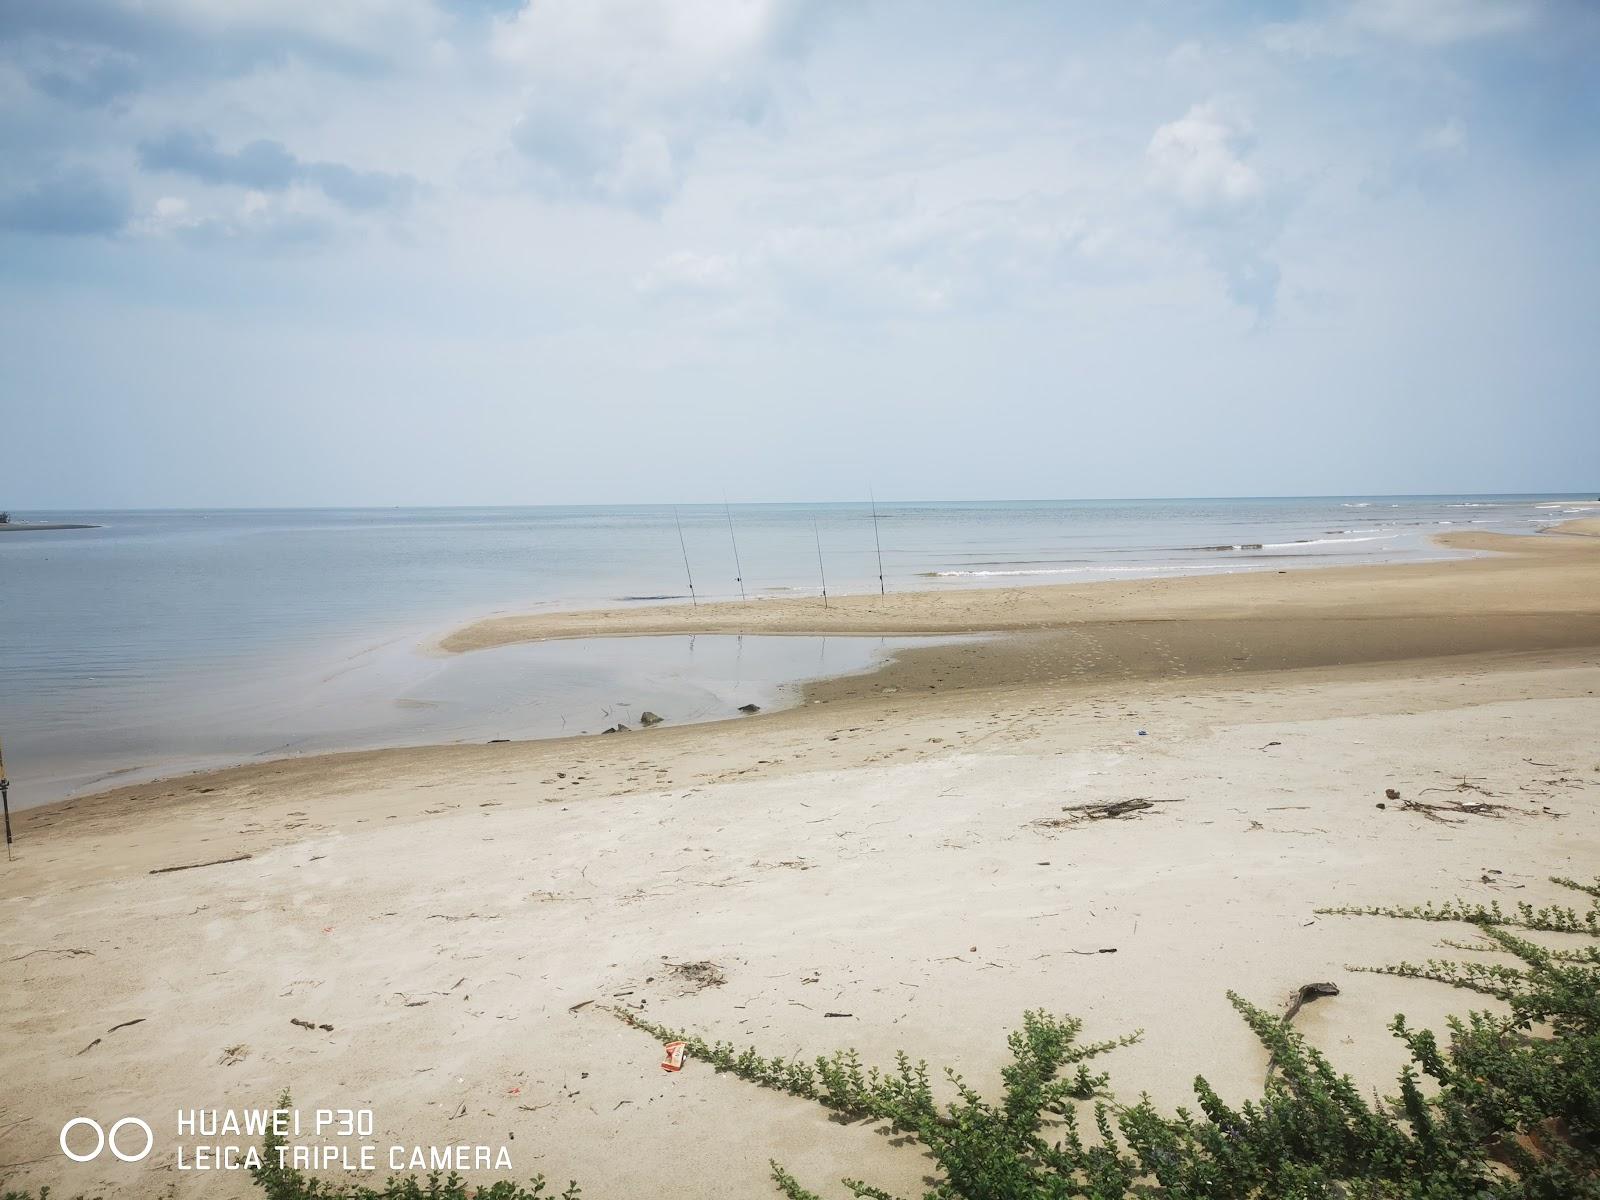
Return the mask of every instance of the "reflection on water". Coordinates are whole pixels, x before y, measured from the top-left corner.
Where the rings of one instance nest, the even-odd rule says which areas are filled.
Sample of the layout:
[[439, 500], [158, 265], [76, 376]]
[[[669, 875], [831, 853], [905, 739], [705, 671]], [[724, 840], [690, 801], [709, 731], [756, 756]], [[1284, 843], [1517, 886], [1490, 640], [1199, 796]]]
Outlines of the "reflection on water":
[[509, 646], [449, 657], [428, 656], [401, 642], [360, 654], [329, 675], [280, 678], [270, 684], [208, 691], [114, 722], [40, 731], [7, 748], [16, 786], [13, 801], [26, 806], [101, 787], [144, 780], [181, 770], [307, 753], [502, 738], [517, 740], [596, 733], [619, 723], [635, 728], [646, 710], [674, 725], [735, 717], [740, 705], [781, 706], [807, 680], [866, 670], [895, 649], [951, 639], [865, 637], [682, 635], [564, 640]]

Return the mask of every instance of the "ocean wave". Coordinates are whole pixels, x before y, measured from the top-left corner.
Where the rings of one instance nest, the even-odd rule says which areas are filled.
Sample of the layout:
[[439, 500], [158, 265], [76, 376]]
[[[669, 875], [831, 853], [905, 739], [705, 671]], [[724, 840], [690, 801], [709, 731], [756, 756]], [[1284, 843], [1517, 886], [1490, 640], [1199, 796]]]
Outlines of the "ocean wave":
[[[1068, 575], [1085, 572], [1182, 571], [1225, 568], [1220, 565], [1195, 563], [1165, 564], [1146, 564], [1130, 563], [1096, 566], [1079, 559], [1075, 565], [1049, 568], [1017, 565], [994, 569], [954, 568], [921, 573], [926, 577], [945, 578], [977, 578]], [[1183, 553], [1240, 553], [1330, 545], [1354, 544], [1390, 540], [1399, 537], [1398, 533], [1378, 533], [1374, 531], [1360, 536], [1331, 536], [1274, 543], [1225, 543], [1178, 547], [1173, 551]]]
[[1282, 543], [1267, 543], [1261, 548], [1274, 549], [1313, 545], [1362, 543], [1371, 541], [1390, 540], [1400, 535], [1393, 533], [1366, 536], [1344, 536], [1303, 539]]
[[963, 577], [974, 578], [1059, 575], [1078, 573], [1087, 568], [1077, 567], [1075, 568], [1041, 568], [998, 570], [994, 569], [980, 570], [953, 569], [927, 572], [923, 573], [926, 577], [947, 578]]
[[1208, 552], [1235, 552], [1290, 548], [1313, 545], [1354, 543], [1392, 539], [1399, 534], [1349, 530], [1351, 531], [1329, 531], [1330, 535], [1341, 535], [1355, 533], [1371, 534], [1373, 536], [1329, 536], [1318, 538], [1297, 539], [1289, 542], [1271, 543], [1248, 542], [1244, 543], [1198, 545], [1178, 548], [1185, 551]]
[[954, 569], [922, 573], [927, 577], [944, 578], [976, 578], [1049, 576], [1091, 573], [1109, 573], [1124, 574], [1158, 572], [1176, 572], [1193, 573], [1207, 570], [1228, 571], [1236, 569], [1232, 563], [1182, 563], [1178, 564], [1161, 564], [1085, 566], [1055, 569], [977, 570]]
[[1183, 563], [1181, 564], [1149, 564], [1141, 566], [1114, 566], [1090, 567], [1085, 569], [1099, 573], [1143, 571], [1174, 572], [1190, 573], [1207, 570], [1226, 572], [1232, 572], [1238, 569], [1233, 563], [1204, 564], [1200, 563]]

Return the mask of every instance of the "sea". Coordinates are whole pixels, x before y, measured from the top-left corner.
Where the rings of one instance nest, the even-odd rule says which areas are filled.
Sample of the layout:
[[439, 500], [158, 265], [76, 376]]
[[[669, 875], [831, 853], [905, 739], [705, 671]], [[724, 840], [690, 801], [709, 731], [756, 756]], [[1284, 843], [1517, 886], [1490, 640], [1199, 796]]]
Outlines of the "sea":
[[12, 521], [93, 526], [0, 533], [0, 740], [14, 808], [189, 770], [335, 750], [592, 733], [653, 710], [674, 723], [729, 718], [740, 704], [784, 705], [807, 679], [866, 670], [895, 649], [925, 639], [719, 636], [586, 639], [441, 655], [437, 639], [468, 622], [495, 614], [685, 602], [820, 595], [1070, 582], [1449, 558], [1430, 536], [1454, 528], [1523, 532], [1592, 510], [1593, 496], [1468, 496], [849, 503], [564, 507], [13, 512]]

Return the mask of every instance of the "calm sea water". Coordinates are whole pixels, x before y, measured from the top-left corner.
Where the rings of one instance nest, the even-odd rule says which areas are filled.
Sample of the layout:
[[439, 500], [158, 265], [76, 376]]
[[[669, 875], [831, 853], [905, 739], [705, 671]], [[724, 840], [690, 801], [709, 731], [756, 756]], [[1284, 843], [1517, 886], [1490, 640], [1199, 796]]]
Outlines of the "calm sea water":
[[676, 720], [713, 719], [748, 700], [772, 704], [798, 679], [862, 669], [892, 646], [884, 639], [670, 638], [515, 647], [445, 660], [424, 650], [441, 633], [489, 613], [596, 605], [658, 603], [688, 597], [685, 556], [701, 599], [818, 594], [818, 543], [831, 592], [877, 590], [880, 566], [889, 589], [964, 587], [1442, 557], [1427, 535], [1455, 526], [1523, 531], [1564, 517], [1574, 497], [1457, 497], [879, 504], [876, 524], [866, 504], [550, 508], [13, 513], [14, 521], [91, 523], [94, 529], [0, 533], [0, 734], [18, 805], [181, 768], [316, 750], [592, 731], [651, 707]]

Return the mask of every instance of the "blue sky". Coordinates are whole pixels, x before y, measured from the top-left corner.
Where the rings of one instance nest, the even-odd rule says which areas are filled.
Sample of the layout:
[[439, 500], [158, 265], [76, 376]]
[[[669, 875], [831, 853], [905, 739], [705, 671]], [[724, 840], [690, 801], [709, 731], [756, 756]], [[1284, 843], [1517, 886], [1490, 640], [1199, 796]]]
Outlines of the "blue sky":
[[1573, 0], [1357, 0], [1353, 3], [961, 4], [774, 0], [12, 0], [0, 9], [0, 495], [8, 508], [832, 499], [857, 497], [954, 498], [1600, 490], [1600, 232], [1600, 6]]

